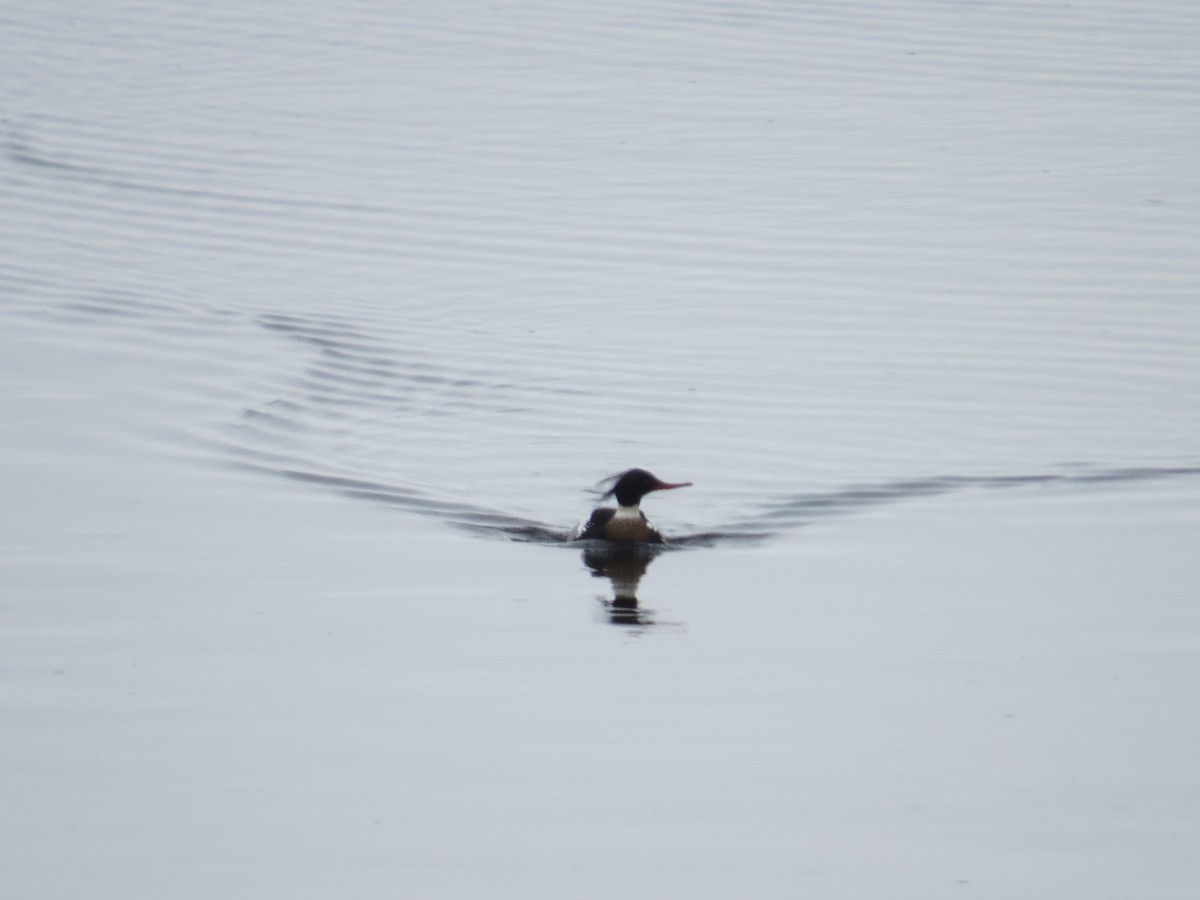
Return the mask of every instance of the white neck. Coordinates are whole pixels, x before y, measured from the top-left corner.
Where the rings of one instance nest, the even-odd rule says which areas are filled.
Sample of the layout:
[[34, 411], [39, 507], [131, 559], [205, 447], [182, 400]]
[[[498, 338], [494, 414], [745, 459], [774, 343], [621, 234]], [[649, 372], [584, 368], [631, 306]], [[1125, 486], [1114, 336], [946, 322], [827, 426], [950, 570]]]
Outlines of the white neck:
[[631, 506], [618, 505], [613, 519], [621, 520], [626, 519], [640, 519], [641, 515], [639, 506], [635, 504]]

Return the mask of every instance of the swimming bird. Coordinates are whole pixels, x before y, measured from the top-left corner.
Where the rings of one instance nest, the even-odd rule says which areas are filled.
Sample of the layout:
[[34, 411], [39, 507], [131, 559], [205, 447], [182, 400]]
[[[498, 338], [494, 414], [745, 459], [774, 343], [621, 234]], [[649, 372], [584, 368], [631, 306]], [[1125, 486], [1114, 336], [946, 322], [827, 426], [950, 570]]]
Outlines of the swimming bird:
[[660, 543], [664, 540], [662, 534], [652, 526], [640, 508], [641, 499], [650, 492], [691, 486], [692, 482], [666, 483], [644, 469], [632, 468], [613, 478], [611, 487], [603, 494], [601, 499], [615, 498], [618, 505], [615, 509], [608, 507], [596, 508], [586, 520], [577, 527], [572, 540], [602, 540], [624, 543], [638, 542]]

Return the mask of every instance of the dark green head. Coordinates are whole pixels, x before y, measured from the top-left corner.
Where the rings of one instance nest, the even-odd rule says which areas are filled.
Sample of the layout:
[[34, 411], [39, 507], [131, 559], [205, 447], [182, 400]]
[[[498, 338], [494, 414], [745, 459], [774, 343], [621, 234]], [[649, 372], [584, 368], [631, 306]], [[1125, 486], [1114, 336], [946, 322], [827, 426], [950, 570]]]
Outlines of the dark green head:
[[671, 489], [691, 486], [692, 482], [672, 483], [664, 482], [645, 469], [633, 468], [613, 477], [611, 486], [602, 497], [614, 497], [620, 506], [637, 506], [645, 495], [653, 491]]

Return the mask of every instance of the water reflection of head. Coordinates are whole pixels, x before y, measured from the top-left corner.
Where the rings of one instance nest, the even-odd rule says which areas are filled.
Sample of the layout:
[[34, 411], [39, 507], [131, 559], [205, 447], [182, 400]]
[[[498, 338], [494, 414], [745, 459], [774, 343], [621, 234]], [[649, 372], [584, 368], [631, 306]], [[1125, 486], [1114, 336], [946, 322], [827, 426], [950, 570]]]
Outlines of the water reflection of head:
[[614, 624], [637, 625], [654, 624], [650, 614], [640, 608], [637, 594], [641, 578], [645, 575], [649, 564], [663, 551], [661, 545], [629, 543], [589, 542], [582, 555], [584, 563], [595, 577], [609, 579], [613, 589], [613, 599], [605, 602], [610, 612], [610, 619]]

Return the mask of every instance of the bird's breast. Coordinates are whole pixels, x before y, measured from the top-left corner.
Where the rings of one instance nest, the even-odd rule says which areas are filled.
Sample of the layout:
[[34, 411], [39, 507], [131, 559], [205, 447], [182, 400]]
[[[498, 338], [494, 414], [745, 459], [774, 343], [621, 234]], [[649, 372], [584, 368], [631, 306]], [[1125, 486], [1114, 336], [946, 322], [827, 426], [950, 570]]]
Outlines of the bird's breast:
[[656, 541], [661, 539], [657, 532], [653, 529], [642, 512], [637, 509], [628, 510], [624, 509], [619, 509], [605, 525], [605, 536], [608, 540], [617, 541]]

